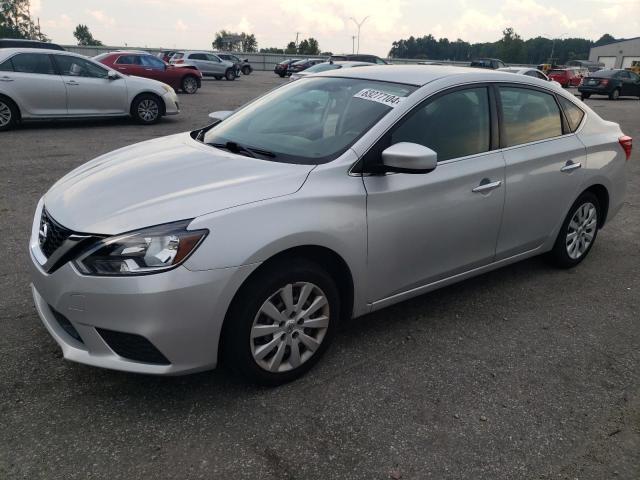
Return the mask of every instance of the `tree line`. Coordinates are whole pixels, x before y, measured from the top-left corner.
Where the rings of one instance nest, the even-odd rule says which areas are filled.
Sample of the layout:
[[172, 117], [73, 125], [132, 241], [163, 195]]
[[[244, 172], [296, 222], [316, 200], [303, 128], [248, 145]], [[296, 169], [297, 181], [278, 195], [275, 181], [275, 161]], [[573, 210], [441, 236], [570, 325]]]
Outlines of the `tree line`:
[[314, 55], [319, 55], [321, 52], [318, 41], [312, 37], [297, 42], [290, 41], [285, 48], [274, 47], [262, 48], [258, 50], [258, 43], [254, 34], [249, 34], [245, 32], [236, 33], [225, 30], [221, 30], [215, 34], [215, 38], [212, 44], [213, 49], [218, 50], [234, 51], [268, 53], [285, 54]]
[[617, 40], [612, 35], [605, 34], [595, 42], [591, 40], [580, 38], [552, 39], [539, 36], [525, 41], [510, 26], [503, 31], [503, 36], [498, 42], [472, 43], [459, 39], [452, 41], [446, 38], [437, 39], [430, 34], [417, 38], [413, 36], [393, 42], [389, 57], [394, 58], [407, 58], [456, 61], [467, 61], [481, 57], [498, 58], [508, 63], [535, 64], [547, 62], [563, 64], [571, 60], [588, 58], [590, 48]]

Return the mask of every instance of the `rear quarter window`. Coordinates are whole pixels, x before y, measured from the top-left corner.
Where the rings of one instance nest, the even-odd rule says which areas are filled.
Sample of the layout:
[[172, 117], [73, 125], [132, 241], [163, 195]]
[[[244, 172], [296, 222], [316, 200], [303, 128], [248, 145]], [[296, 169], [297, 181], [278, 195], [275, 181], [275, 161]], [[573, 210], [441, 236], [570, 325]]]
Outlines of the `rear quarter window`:
[[559, 96], [559, 102], [565, 114], [571, 132], [575, 132], [579, 126], [583, 119], [585, 114], [581, 109], [570, 101], [564, 98]]

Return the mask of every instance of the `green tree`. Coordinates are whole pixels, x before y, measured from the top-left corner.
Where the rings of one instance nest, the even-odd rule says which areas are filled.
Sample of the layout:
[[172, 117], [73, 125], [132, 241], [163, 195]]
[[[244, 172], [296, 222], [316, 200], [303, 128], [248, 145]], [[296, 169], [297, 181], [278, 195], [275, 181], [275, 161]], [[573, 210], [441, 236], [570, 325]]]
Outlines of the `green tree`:
[[262, 48], [258, 51], [261, 53], [284, 54], [285, 52], [285, 50], [281, 48], [273, 47], [269, 47], [267, 48]]
[[320, 52], [318, 41], [312, 37], [308, 38], [310, 39], [305, 39], [299, 42], [297, 49], [297, 53], [304, 55], [318, 55]]
[[284, 53], [287, 54], [294, 54], [298, 53], [297, 47], [294, 41], [288, 43]]
[[243, 52], [257, 52], [258, 43], [254, 34], [247, 34], [243, 32], [241, 34], [242, 39], [241, 43]]
[[607, 33], [606, 32], [603, 36], [594, 43], [594, 46], [598, 46], [610, 43], [615, 42], [617, 39], [611, 35]]
[[30, 0], [2, 0], [0, 3], [0, 37], [30, 39], [44, 41], [48, 41], [47, 36], [42, 33], [38, 24], [33, 21], [30, 14]]
[[89, 29], [87, 25], [80, 24], [76, 26], [73, 35], [77, 40], [79, 46], [102, 46], [103, 44], [102, 42], [94, 38]]
[[258, 43], [254, 34], [248, 34], [244, 32], [239, 33], [232, 32], [225, 30], [221, 30], [215, 34], [215, 38], [211, 46], [216, 50], [232, 51], [257, 52]]

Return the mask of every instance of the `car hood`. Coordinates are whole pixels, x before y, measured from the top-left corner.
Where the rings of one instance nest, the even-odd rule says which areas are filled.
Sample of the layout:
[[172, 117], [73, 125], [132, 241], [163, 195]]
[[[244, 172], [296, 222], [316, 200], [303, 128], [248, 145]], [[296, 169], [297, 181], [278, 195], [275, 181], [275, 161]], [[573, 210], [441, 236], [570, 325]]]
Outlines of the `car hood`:
[[101, 234], [116, 234], [149, 226], [196, 217], [205, 214], [249, 203], [291, 194], [299, 190], [314, 166], [281, 163], [241, 156], [205, 145], [192, 139], [188, 132], [143, 142], [108, 153], [81, 166], [60, 179], [44, 196], [44, 207], [59, 224], [78, 232]]

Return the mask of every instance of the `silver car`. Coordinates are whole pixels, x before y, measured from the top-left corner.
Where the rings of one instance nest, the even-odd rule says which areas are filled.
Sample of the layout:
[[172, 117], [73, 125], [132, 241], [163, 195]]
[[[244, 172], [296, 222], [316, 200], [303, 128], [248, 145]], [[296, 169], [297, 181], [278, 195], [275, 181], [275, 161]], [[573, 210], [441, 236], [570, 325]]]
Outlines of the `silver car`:
[[219, 56], [213, 53], [204, 51], [184, 51], [176, 52], [170, 59], [170, 64], [185, 64], [192, 65], [198, 68], [204, 76], [212, 76], [219, 80], [224, 78], [229, 81], [233, 81], [237, 76], [237, 67], [233, 62], [221, 59]]
[[173, 88], [159, 81], [139, 77], [125, 76], [106, 66], [80, 55], [64, 51], [22, 49], [0, 49], [0, 131], [12, 128], [20, 121], [41, 119], [131, 116], [139, 122], [145, 124], [155, 123], [164, 115], [174, 115], [179, 113], [178, 99]]
[[340, 322], [543, 252], [560, 267], [574, 267], [588, 255], [599, 231], [621, 208], [625, 191], [625, 171], [632, 144], [615, 123], [605, 121], [579, 100], [539, 79], [487, 70], [437, 66], [373, 66], [328, 71], [284, 85], [203, 129], [147, 141], [103, 155], [64, 176], [43, 196], [36, 208], [30, 244], [33, 295], [39, 315], [67, 359], [100, 367], [151, 374], [180, 374], [214, 368], [220, 359], [255, 382], [274, 385], [291, 380], [306, 372], [326, 350]]

